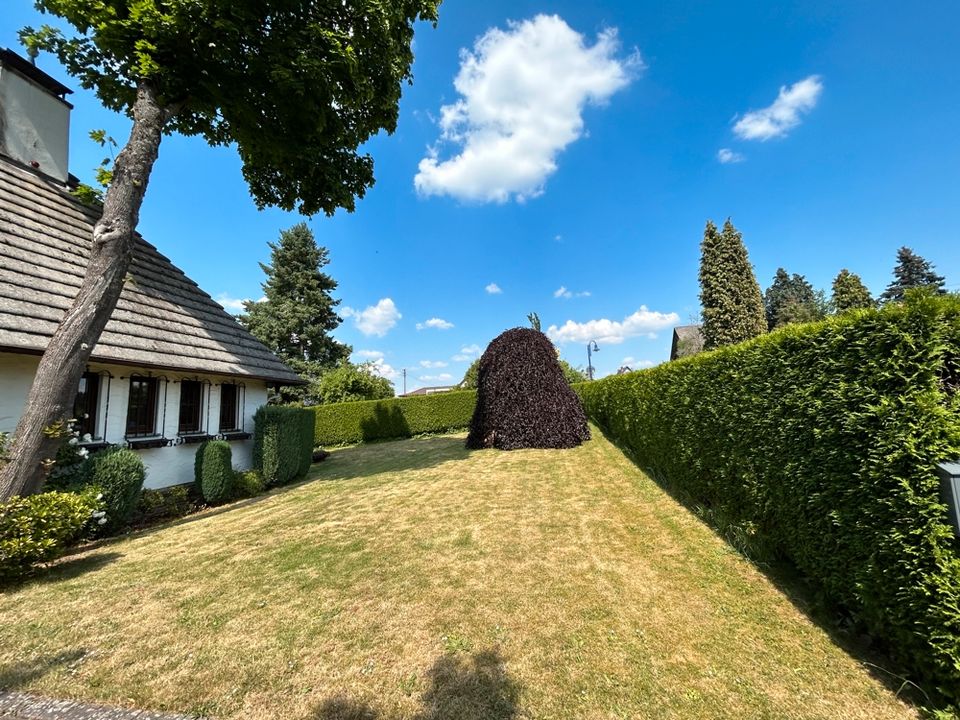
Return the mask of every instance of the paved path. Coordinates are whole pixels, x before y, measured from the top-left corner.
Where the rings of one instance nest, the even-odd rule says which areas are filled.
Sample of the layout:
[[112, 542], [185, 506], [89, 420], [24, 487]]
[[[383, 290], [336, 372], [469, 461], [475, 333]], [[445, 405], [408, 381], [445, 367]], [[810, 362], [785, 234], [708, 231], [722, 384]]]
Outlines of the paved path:
[[7, 720], [195, 720], [196, 716], [160, 713], [140, 710], [129, 710], [82, 703], [74, 701], [49, 699], [22, 693], [0, 691], [0, 719]]

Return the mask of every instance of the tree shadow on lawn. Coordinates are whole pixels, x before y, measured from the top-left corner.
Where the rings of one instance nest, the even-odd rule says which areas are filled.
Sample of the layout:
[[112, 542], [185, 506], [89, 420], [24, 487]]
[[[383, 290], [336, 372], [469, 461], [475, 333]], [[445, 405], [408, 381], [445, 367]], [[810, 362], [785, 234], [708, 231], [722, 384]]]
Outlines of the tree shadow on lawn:
[[734, 541], [730, 534], [702, 504], [660, 474], [640, 463], [630, 450], [597, 425], [592, 425], [631, 462], [673, 499], [692, 513], [709, 527], [722, 540], [756, 568], [801, 612], [828, 635], [833, 643], [866, 668], [870, 674], [892, 692], [906, 701], [918, 705], [931, 702], [925, 691], [890, 668], [898, 667], [889, 654], [872, 638], [860, 629], [849, 614], [826, 601], [811, 582], [787, 559], [766, 557], [768, 553], [763, 551], [754, 553], [741, 542]]
[[340, 449], [332, 452], [322, 465], [313, 469], [309, 477], [313, 480], [340, 480], [364, 478], [387, 472], [394, 473], [426, 469], [450, 462], [466, 459], [473, 452], [466, 448], [464, 436], [460, 433], [455, 435], [441, 435], [390, 441], [383, 441]]
[[[71, 548], [68, 554], [43, 566], [36, 567], [31, 574], [0, 583], [0, 592], [12, 592], [30, 584], [39, 584], [66, 581], [99, 569], [123, 557], [122, 553], [105, 551], [101, 552], [92, 551], [90, 546]], [[80, 552], [89, 553], [75, 557]]]
[[[520, 686], [507, 675], [503, 658], [496, 650], [485, 650], [467, 656], [455, 655], [444, 655], [437, 659], [428, 673], [430, 686], [420, 697], [422, 709], [414, 716], [415, 720], [512, 720], [517, 717]], [[327, 700], [310, 715], [310, 720], [391, 720], [389, 716], [364, 703], [355, 701], [343, 696], [337, 696]]]
[[53, 655], [0, 667], [0, 689], [9, 691], [21, 689], [30, 683], [61, 667], [71, 667], [82, 662], [89, 652], [84, 648], [79, 648], [74, 650], [62, 651]]

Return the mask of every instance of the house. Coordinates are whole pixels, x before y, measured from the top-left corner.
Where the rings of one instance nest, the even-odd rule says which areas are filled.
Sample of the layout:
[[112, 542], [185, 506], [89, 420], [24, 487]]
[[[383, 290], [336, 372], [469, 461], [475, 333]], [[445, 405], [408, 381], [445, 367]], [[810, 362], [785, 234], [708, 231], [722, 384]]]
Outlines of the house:
[[702, 351], [704, 347], [704, 340], [700, 325], [689, 325], [674, 328], [671, 349], [670, 360], [675, 360], [684, 357], [695, 355]]
[[[266, 402], [268, 386], [302, 384], [299, 378], [158, 250], [138, 235], [129, 277], [116, 308], [91, 355], [78, 389], [74, 411], [81, 442], [92, 450], [117, 443], [139, 451], [148, 469], [147, 487], [157, 488], [192, 481], [196, 443], [215, 436], [231, 441], [235, 466], [250, 468], [254, 411]], [[77, 182], [67, 171], [69, 114], [68, 89], [11, 51], [0, 50], [0, 432], [12, 432], [19, 418], [42, 352], [76, 293], [85, 270], [97, 211], [81, 203], [68, 192]]]
[[437, 394], [448, 392], [459, 389], [459, 386], [432, 386], [430, 387], [422, 387], [400, 396], [401, 397], [408, 397]]

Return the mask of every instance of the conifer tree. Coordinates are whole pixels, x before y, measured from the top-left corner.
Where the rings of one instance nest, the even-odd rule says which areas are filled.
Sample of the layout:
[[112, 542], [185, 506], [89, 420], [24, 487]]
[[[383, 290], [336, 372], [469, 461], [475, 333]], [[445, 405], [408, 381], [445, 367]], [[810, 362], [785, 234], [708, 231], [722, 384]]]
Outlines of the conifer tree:
[[945, 294], [945, 278], [936, 274], [931, 263], [915, 253], [909, 248], [905, 246], [899, 249], [897, 255], [897, 264], [893, 271], [894, 279], [880, 297], [885, 301], [902, 301], [907, 290], [922, 288], [926, 288], [937, 294]]
[[703, 325], [702, 330], [706, 349], [737, 343], [763, 334], [767, 327], [762, 296], [740, 234], [728, 218], [720, 232], [711, 220], [707, 222], [701, 247], [701, 263], [699, 275]]
[[876, 307], [876, 302], [860, 277], [844, 268], [838, 274], [832, 284], [831, 308], [833, 312], [840, 313], [853, 309], [863, 309]]
[[824, 317], [826, 304], [823, 298], [803, 276], [795, 273], [791, 276], [782, 268], [778, 268], [773, 283], [764, 294], [765, 311], [768, 331], [792, 323], [816, 321]]
[[[322, 270], [329, 262], [327, 250], [317, 245], [313, 233], [304, 222], [281, 232], [278, 243], [270, 242], [271, 262], [260, 266], [268, 278], [262, 286], [265, 298], [261, 302], [246, 301], [245, 306], [246, 313], [238, 319], [255, 336], [309, 382], [316, 380], [324, 371], [334, 367], [350, 355], [352, 348], [337, 341], [328, 334], [343, 322], [335, 311], [339, 302], [330, 295], [337, 287], [337, 282]], [[285, 400], [302, 399], [303, 389], [290, 387], [281, 389], [281, 395]]]

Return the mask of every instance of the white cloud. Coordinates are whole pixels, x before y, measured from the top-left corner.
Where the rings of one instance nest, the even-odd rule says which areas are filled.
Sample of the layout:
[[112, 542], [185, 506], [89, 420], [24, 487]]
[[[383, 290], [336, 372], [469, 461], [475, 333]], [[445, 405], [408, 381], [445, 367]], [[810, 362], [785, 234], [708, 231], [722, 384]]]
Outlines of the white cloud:
[[564, 286], [562, 286], [554, 292], [552, 297], [567, 299], [583, 297], [590, 297], [591, 295], [590, 291], [574, 292], [569, 290]]
[[456, 362], [471, 362], [482, 353], [479, 345], [473, 344], [471, 345], [462, 347], [459, 354], [453, 355], [452, 360]]
[[372, 360], [381, 359], [384, 357], [384, 353], [382, 351], [372, 350], [358, 350], [353, 353], [356, 357], [366, 360]]
[[419, 363], [421, 367], [428, 369], [436, 369], [443, 368], [447, 367], [448, 363], [443, 361], [435, 361], [423, 360]]
[[372, 370], [379, 375], [390, 380], [395, 380], [399, 378], [400, 372], [384, 361], [382, 357], [368, 362]]
[[718, 161], [722, 164], [727, 164], [743, 162], [745, 159], [745, 155], [728, 148], [721, 148], [717, 154]]
[[441, 373], [436, 375], [428, 375], [420, 376], [418, 379], [423, 382], [448, 382], [453, 379], [452, 375], [448, 373]]
[[416, 323], [416, 330], [422, 330], [431, 328], [434, 329], [445, 330], [453, 328], [454, 324], [443, 319], [434, 317], [422, 323]]
[[391, 298], [382, 298], [375, 306], [369, 306], [361, 311], [348, 307], [342, 308], [340, 315], [346, 318], [353, 317], [356, 327], [365, 335], [374, 335], [381, 337], [394, 327], [402, 316]]
[[627, 366], [634, 370], [652, 367], [657, 364], [650, 360], [644, 360], [635, 358], [631, 356], [627, 356], [621, 362], [621, 366]]
[[812, 75], [789, 86], [781, 86], [778, 96], [772, 104], [765, 108], [748, 112], [736, 122], [733, 128], [735, 134], [742, 139], [763, 141], [785, 135], [800, 123], [800, 116], [810, 111], [815, 107], [823, 88], [822, 81], [818, 75]]
[[655, 336], [655, 332], [674, 325], [680, 320], [676, 313], [662, 313], [648, 310], [646, 306], [642, 306], [637, 311], [620, 322], [603, 319], [591, 320], [580, 324], [569, 319], [561, 328], [554, 325], [549, 327], [546, 333], [551, 340], [558, 343], [595, 341], [599, 343], [618, 344], [628, 338], [642, 335]]
[[484, 288], [488, 294], [500, 294], [504, 291], [495, 283], [490, 283]]
[[510, 22], [507, 29], [492, 28], [476, 41], [472, 50], [461, 50], [461, 66], [453, 83], [462, 98], [441, 108], [441, 140], [454, 144], [457, 154], [442, 160], [437, 147], [432, 147], [421, 161], [413, 183], [422, 196], [447, 194], [462, 200], [480, 202], [505, 202], [514, 197], [519, 201], [542, 194], [545, 181], [557, 168], [557, 154], [584, 134], [583, 108], [586, 104], [601, 105], [630, 82], [633, 72], [644, 67], [638, 51], [623, 60], [616, 57], [619, 47], [615, 28], [601, 32], [593, 45], [557, 15], [540, 15], [522, 22]]
[[[226, 293], [221, 293], [213, 299], [226, 310], [234, 314], [245, 313], [244, 302], [250, 302], [251, 298], [235, 298]], [[255, 301], [259, 303], [267, 300], [264, 296]]]

